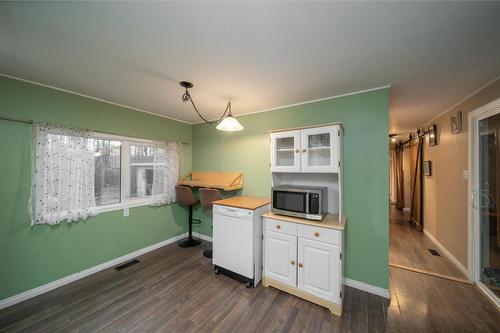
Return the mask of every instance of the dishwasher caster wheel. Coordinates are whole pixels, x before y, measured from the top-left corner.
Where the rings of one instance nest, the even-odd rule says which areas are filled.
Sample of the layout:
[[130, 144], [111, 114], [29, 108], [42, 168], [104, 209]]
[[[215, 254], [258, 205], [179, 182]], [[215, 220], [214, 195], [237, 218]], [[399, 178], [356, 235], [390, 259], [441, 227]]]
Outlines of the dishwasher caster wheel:
[[218, 268], [215, 268], [214, 270], [214, 274], [217, 275], [219, 275], [220, 272], [219, 272]]
[[245, 285], [247, 288], [251, 288], [252, 287], [252, 283], [248, 281], [248, 282], [245, 283]]

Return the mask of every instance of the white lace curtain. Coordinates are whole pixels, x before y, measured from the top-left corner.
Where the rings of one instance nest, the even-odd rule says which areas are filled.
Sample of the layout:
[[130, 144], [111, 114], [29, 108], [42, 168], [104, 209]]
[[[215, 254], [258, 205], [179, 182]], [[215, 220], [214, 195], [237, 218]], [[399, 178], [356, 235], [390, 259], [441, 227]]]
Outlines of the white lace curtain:
[[[35, 133], [33, 161], [32, 191], [30, 201], [31, 224], [56, 224], [63, 221], [70, 222], [85, 219], [95, 214], [96, 203], [95, 198], [95, 140], [87, 130], [75, 129], [43, 124], [34, 126]], [[180, 154], [180, 144], [175, 142], [167, 143], [158, 142], [154, 148], [152, 196], [151, 206], [159, 206], [175, 201], [175, 185], [179, 176]], [[122, 164], [122, 168], [129, 167]]]
[[153, 200], [152, 206], [158, 206], [171, 203], [171, 202], [175, 201], [175, 186], [179, 177], [180, 157], [180, 148], [178, 143], [172, 142], [165, 144], [157, 144], [154, 150], [153, 182], [152, 190]]
[[89, 131], [65, 128], [51, 125], [35, 125], [35, 132], [34, 170], [31, 201], [32, 224], [56, 224], [62, 221], [72, 222], [89, 217], [92, 213], [91, 209], [95, 207], [94, 186], [94, 153], [90, 140]]

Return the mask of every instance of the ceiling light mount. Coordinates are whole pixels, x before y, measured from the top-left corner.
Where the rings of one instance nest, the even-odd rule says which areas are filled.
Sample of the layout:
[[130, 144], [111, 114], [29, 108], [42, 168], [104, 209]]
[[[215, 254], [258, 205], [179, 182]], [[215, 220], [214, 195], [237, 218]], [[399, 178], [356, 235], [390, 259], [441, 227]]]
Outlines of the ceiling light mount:
[[226, 108], [223, 113], [221, 117], [216, 121], [210, 121], [205, 118], [199, 111], [189, 91], [190, 88], [193, 88], [194, 85], [190, 82], [186, 81], [182, 81], [178, 83], [184, 88], [185, 88], [185, 92], [182, 96], [182, 102], [187, 102], [189, 101], [192, 105], [195, 111], [198, 115], [205, 123], [212, 124], [218, 123], [216, 129], [223, 131], [238, 131], [243, 130], [243, 126], [232, 116], [231, 107], [231, 101], [228, 102]]
[[181, 80], [180, 85], [183, 87], [187, 89], [194, 87], [192, 86], [194, 85], [190, 82], [186, 81], [182, 81]]

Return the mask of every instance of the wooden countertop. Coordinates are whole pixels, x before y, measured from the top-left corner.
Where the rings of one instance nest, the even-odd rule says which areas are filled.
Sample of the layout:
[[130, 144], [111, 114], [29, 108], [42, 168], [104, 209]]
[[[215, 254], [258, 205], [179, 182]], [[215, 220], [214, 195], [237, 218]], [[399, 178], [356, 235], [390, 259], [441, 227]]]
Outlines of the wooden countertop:
[[191, 171], [188, 175], [178, 180], [177, 185], [181, 185], [193, 187], [200, 187], [213, 188], [220, 189], [226, 191], [232, 191], [237, 190], [243, 188], [243, 173], [237, 172], [218, 172], [196, 171]]
[[332, 229], [340, 230], [344, 231], [347, 220], [346, 216], [339, 217], [339, 214], [327, 214], [324, 219], [320, 221], [304, 219], [302, 218], [288, 216], [275, 214], [270, 212], [266, 212], [268, 213], [263, 214], [263, 217], [270, 218], [287, 222], [297, 223], [302, 224], [315, 226]]
[[270, 204], [271, 200], [267, 198], [248, 196], [235, 196], [230, 198], [214, 201], [213, 204], [245, 209], [254, 210], [265, 205]]
[[204, 181], [194, 181], [184, 180], [182, 181], [178, 181], [177, 185], [182, 185], [192, 187], [196, 187], [211, 188], [220, 189], [226, 191], [232, 191], [240, 189], [244, 186], [240, 184], [236, 185], [231, 185], [216, 183], [212, 183]]

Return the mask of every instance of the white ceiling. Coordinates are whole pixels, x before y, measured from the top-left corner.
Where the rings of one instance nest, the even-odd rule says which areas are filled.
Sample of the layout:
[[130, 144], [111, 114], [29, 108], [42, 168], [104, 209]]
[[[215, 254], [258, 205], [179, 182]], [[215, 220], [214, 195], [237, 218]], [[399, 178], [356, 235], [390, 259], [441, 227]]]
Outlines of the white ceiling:
[[295, 2], [169, 2], [47, 3], [1, 2], [0, 7], [0, 72], [88, 95], [189, 122], [200, 121], [188, 104], [181, 104], [182, 89], [176, 82], [187, 79], [196, 85], [191, 91], [201, 111], [214, 120], [220, 115], [228, 99], [233, 100], [233, 114], [248, 113], [391, 84], [390, 131], [407, 131], [431, 119], [477, 89], [500, 75], [500, 3], [432, 2], [352, 2], [348, 3], [316, 2], [299, 3]]

